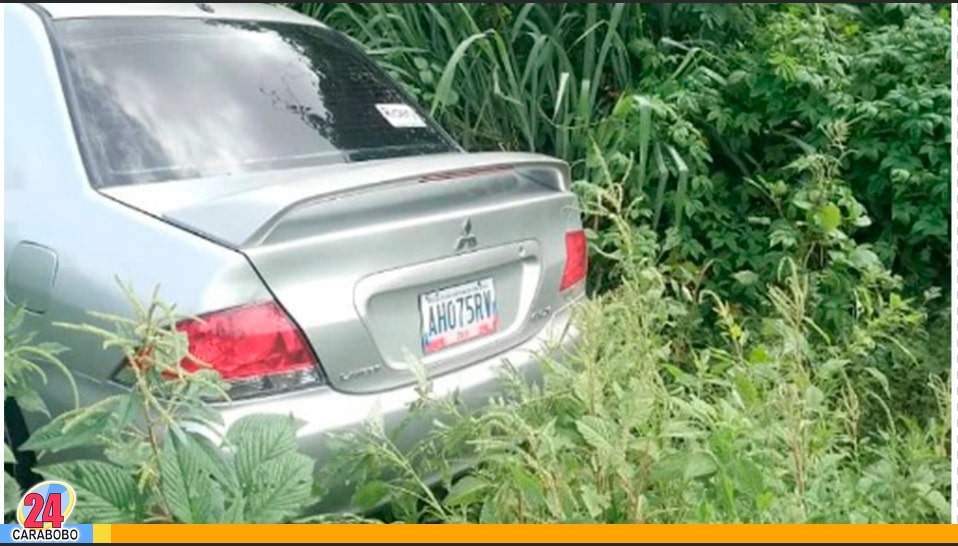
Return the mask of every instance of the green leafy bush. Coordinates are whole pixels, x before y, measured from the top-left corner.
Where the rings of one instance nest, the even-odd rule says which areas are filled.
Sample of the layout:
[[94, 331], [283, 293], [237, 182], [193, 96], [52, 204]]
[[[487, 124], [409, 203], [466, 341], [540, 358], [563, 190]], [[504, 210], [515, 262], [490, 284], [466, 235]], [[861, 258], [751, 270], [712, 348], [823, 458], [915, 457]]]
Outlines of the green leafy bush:
[[748, 221], [777, 211], [756, 181], [771, 180], [789, 184], [792, 158], [812, 152], [831, 155], [833, 142], [839, 139], [843, 191], [869, 211], [869, 218], [845, 218], [860, 223], [854, 237], [920, 290], [949, 284], [941, 265], [948, 255], [949, 164], [949, 13], [941, 4], [525, 4], [298, 4], [291, 5], [340, 29], [362, 44], [470, 149], [506, 148], [549, 152], [573, 163], [580, 178], [593, 179], [596, 153], [616, 166], [634, 157], [636, 163], [625, 186], [633, 197], [644, 193], [655, 229], [679, 228], [683, 244], [673, 250], [701, 270], [708, 266], [708, 281], [724, 295], [739, 299], [732, 275], [740, 270], [774, 270], [779, 259], [767, 256], [770, 226]]
[[[59, 479], [74, 486], [78, 497], [73, 521], [82, 522], [273, 523], [291, 521], [317, 500], [313, 480], [314, 461], [298, 452], [295, 434], [296, 426], [291, 417], [268, 415], [247, 417], [231, 424], [224, 434], [218, 434], [223, 424], [210, 403], [227, 400], [225, 386], [214, 372], [204, 369], [187, 374], [180, 362], [189, 355], [186, 336], [167, 327], [179, 318], [173, 308], [154, 299], [145, 306], [128, 291], [133, 310], [130, 316], [95, 315], [99, 322], [115, 325], [112, 330], [86, 325], [59, 325], [101, 337], [104, 349], [119, 349], [126, 356], [129, 391], [59, 415], [38, 430], [21, 446], [21, 450], [60, 454], [65, 461], [34, 468], [45, 479]], [[7, 384], [21, 385], [22, 370], [37, 371], [27, 356], [50, 354], [50, 347], [20, 344], [13, 350], [8, 343], [5, 358]], [[35, 392], [13, 391], [32, 409], [41, 409]], [[8, 491], [7, 506], [16, 506], [18, 492]], [[5, 487], [17, 483], [5, 475]]]
[[[25, 310], [21, 307], [5, 308], [4, 337], [4, 394], [6, 399], [15, 401], [20, 411], [37, 412], [49, 416], [49, 410], [32, 386], [36, 380], [45, 384], [47, 380], [47, 373], [50, 369], [66, 375], [74, 393], [74, 400], [77, 401], [77, 391], [71, 375], [58, 356], [64, 351], [64, 347], [50, 342], [36, 342], [33, 334], [24, 330]], [[32, 478], [31, 467], [34, 460], [18, 445], [13, 445], [11, 432], [5, 427], [4, 452], [4, 465], [11, 467], [17, 477], [4, 470], [4, 506], [8, 516], [16, 507], [22, 494], [19, 484]]]

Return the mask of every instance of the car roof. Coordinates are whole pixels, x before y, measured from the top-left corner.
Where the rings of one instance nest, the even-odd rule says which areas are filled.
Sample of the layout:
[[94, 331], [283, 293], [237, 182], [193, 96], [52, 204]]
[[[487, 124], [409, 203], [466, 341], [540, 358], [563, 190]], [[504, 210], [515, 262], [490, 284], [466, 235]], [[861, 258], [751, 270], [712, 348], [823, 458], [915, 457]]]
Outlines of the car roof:
[[263, 3], [75, 3], [36, 3], [53, 19], [58, 20], [76, 18], [106, 17], [163, 17], [208, 18], [298, 23], [319, 24], [316, 20], [285, 7]]

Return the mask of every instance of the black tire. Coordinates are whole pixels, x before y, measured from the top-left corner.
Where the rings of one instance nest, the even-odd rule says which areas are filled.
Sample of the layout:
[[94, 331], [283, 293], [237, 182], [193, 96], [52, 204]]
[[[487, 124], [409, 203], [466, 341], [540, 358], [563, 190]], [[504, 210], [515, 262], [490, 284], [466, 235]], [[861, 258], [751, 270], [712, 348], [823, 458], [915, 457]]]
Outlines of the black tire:
[[29, 438], [29, 433], [20, 407], [13, 398], [7, 398], [4, 402], [4, 415], [5, 439], [9, 444], [14, 453], [16, 460], [16, 464], [5, 464], [5, 470], [15, 477], [21, 488], [25, 490], [42, 480], [33, 470], [36, 465], [36, 457], [33, 451], [24, 451], [18, 448]]

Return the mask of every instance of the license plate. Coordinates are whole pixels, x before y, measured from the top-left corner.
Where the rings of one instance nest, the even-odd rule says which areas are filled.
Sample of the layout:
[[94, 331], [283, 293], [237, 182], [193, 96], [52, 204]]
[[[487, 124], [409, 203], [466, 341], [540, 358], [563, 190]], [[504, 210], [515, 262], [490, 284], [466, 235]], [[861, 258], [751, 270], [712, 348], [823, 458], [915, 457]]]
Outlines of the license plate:
[[421, 294], [419, 303], [421, 318], [422, 346], [424, 354], [431, 354], [454, 345], [493, 333], [497, 330], [499, 320], [494, 282], [492, 278], [487, 278]]

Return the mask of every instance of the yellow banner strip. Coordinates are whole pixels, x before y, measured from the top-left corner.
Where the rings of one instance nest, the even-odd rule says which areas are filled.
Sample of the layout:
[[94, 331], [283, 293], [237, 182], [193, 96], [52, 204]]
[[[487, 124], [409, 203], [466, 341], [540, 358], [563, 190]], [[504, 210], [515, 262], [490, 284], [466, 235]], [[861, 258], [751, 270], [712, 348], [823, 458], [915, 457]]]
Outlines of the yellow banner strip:
[[108, 543], [112, 542], [111, 537], [112, 526], [108, 524], [93, 524], [93, 543]]

